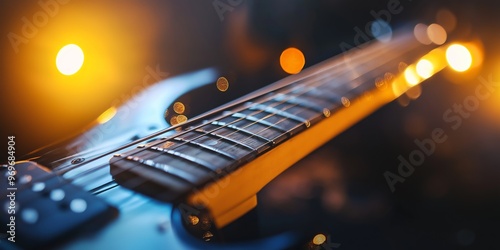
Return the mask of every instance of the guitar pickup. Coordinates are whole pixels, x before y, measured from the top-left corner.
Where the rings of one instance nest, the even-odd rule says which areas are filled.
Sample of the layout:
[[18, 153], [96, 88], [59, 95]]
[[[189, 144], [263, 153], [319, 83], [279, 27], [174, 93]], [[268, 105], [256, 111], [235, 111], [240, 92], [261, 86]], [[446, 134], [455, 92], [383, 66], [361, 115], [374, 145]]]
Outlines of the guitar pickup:
[[0, 221], [5, 229], [1, 233], [7, 233], [7, 238], [2, 243], [9, 241], [24, 248], [41, 248], [60, 242], [63, 237], [73, 233], [80, 232], [101, 222], [109, 220], [115, 217], [117, 210], [106, 203], [99, 198], [70, 183], [59, 176], [50, 172], [34, 162], [22, 162], [13, 166], [15, 170], [6, 167], [0, 168], [0, 175], [8, 181], [0, 181], [0, 189], [2, 193], [0, 200], [1, 208], [0, 213]]

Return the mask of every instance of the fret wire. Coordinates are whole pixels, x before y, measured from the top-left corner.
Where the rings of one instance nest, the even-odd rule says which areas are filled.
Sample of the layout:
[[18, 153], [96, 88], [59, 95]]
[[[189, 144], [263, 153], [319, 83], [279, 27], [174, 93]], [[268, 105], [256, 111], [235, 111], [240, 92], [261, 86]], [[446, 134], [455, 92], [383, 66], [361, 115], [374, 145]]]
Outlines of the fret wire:
[[[282, 109], [277, 109], [268, 105], [264, 105], [260, 103], [251, 103], [250, 111], [252, 108], [256, 108], [263, 111], [270, 113], [276, 114], [298, 122], [303, 123], [308, 127], [309, 127], [309, 120], [289, 113]], [[281, 102], [277, 102], [277, 105], [274, 106], [277, 106], [285, 103], [287, 102], [283, 101]], [[299, 106], [296, 104], [291, 103], [292, 108], [294, 106]]]
[[173, 158], [178, 158], [185, 161], [188, 161], [202, 167], [204, 169], [214, 172], [216, 171], [217, 167], [210, 163], [195, 157], [169, 149], [164, 149], [156, 147], [151, 147], [150, 149], [157, 151], [157, 152], [166, 153], [171, 156], [175, 157]]
[[188, 140], [176, 137], [172, 139], [181, 142], [185, 142], [185, 143], [194, 145], [198, 147], [206, 150], [210, 152], [213, 152], [220, 155], [225, 157], [228, 159], [236, 161], [238, 158], [223, 151], [217, 149], [213, 147], [200, 143], [196, 142], [192, 140]]
[[241, 127], [233, 125], [231, 124], [240, 121], [244, 120], [240, 118], [237, 118], [239, 119], [229, 123], [219, 121], [215, 121], [209, 124], [230, 128], [232, 130], [239, 131], [245, 134], [254, 135], [258, 139], [266, 142], [266, 144], [271, 142], [273, 141], [262, 136], [256, 134], [246, 129], [249, 125], [245, 126], [246, 127]]
[[250, 152], [255, 152], [257, 149], [247, 145], [239, 142], [226, 136], [221, 135], [211, 132], [205, 132], [199, 132], [204, 134], [203, 135], [195, 138], [195, 140], [200, 138], [203, 136], [209, 136], [216, 137], [218, 140], [219, 141], [225, 140], [231, 143], [233, 143], [234, 146], [238, 146], [246, 148], [250, 150], [252, 151]]
[[[76, 180], [76, 178], [81, 178], [80, 175], [89, 172], [97, 171], [99, 169], [108, 166], [108, 164], [103, 164], [103, 165], [95, 167], [95, 168], [87, 170], [81, 173], [76, 174], [73, 178], [66, 180], [69, 181]], [[135, 141], [119, 148], [118, 149], [105, 154], [105, 155], [99, 157], [95, 157], [95, 158], [91, 160], [95, 160], [99, 158], [117, 151], [122, 150], [131, 146], [132, 146], [138, 142], [136, 141]], [[138, 141], [141, 142], [151, 138], [153, 138], [163, 133], [169, 129], [166, 129], [153, 134]], [[306, 78], [310, 78], [316, 76], [321, 72], [325, 71], [327, 69], [325, 68], [323, 69], [316, 69], [317, 71], [303, 77]], [[339, 68], [345, 65], [332, 64], [331, 67], [326, 67], [329, 68]], [[280, 89], [284, 88], [289, 87], [295, 84], [297, 82], [293, 82], [283, 87], [279, 88]], [[310, 80], [309, 82], [303, 82], [300, 84], [307, 85], [312, 85]], [[325, 82], [324, 82], [317, 85], [315, 86], [321, 86], [325, 84]], [[64, 169], [66, 173], [74, 168], [71, 169]], [[203, 126], [205, 124], [199, 124], [198, 128]], [[82, 164], [77, 164], [79, 165], [74, 167], [77, 167], [84, 165]], [[52, 171], [56, 174], [58, 174], [58, 172], [54, 171]], [[88, 164], [90, 160], [85, 163], [83, 164]], [[189, 132], [189, 130], [184, 132], [185, 133]]]
[[282, 132], [282, 133], [286, 133], [287, 131], [287, 129], [281, 127], [269, 122], [267, 122], [263, 120], [250, 115], [245, 115], [241, 113], [235, 113], [234, 112], [233, 117], [240, 118], [242, 118], [246, 120], [256, 122], [262, 125], [271, 127]]

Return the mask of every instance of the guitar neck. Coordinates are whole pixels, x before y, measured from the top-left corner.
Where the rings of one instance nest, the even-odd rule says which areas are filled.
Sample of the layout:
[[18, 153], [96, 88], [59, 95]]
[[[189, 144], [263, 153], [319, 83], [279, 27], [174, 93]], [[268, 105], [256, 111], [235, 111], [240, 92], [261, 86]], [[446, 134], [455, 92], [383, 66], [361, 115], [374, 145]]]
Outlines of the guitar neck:
[[[416, 84], [406, 80], [400, 71], [431, 51], [432, 47], [420, 45], [410, 33], [396, 34], [389, 43], [373, 42], [314, 66], [297, 75], [292, 76], [235, 103], [231, 108], [219, 110], [214, 117], [168, 138], [162, 138], [113, 157], [110, 162], [111, 173], [117, 182], [126, 187], [164, 201], [174, 201], [208, 208], [220, 228], [237, 218], [256, 205], [255, 194], [265, 185], [288, 167], [350, 126], [383, 105], [397, 97]], [[444, 67], [444, 63], [436, 63], [433, 74]]]

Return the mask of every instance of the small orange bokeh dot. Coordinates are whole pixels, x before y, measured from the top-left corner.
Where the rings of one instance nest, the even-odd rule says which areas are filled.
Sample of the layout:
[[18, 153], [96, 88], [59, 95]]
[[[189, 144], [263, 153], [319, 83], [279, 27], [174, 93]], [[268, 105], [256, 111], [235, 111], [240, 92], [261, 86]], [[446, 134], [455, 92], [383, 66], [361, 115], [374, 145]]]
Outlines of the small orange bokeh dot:
[[283, 70], [288, 73], [291, 74], [296, 74], [300, 72], [303, 68], [305, 64], [305, 59], [304, 55], [299, 49], [291, 47], [283, 51], [280, 57], [280, 64]]

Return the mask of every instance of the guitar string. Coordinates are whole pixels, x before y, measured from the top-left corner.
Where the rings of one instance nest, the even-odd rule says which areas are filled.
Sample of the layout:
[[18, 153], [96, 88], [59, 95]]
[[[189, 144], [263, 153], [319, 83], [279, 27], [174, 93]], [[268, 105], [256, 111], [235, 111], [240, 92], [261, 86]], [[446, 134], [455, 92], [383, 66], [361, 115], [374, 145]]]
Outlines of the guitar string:
[[[319, 82], [319, 85], [317, 84], [316, 86], [322, 86], [326, 84], [326, 82]], [[265, 117], [264, 117], [259, 120], [265, 119], [270, 116], [274, 115], [276, 114], [270, 114]], [[280, 123], [288, 118], [282, 118], [281, 120], [274, 124]], [[260, 131], [255, 133], [255, 134], [259, 134], [263, 130], [271, 128], [271, 126]], [[68, 179], [68, 181], [75, 181], [76, 179], [75, 177], [71, 179]], [[319, 75], [317, 74], [313, 75], [309, 77], [316, 77]], [[291, 84], [284, 87], [290, 87], [294, 84], [293, 83]], [[282, 111], [283, 111], [287, 110], [290, 106], [289, 104], [288, 108], [282, 109]], [[237, 121], [233, 121], [235, 122], [240, 121], [238, 120], [243, 120], [244, 118], [240, 119], [237, 120]], [[248, 124], [248, 125], [243, 128], [245, 128], [249, 126], [252, 124]], [[233, 133], [235, 133], [240, 130], [236, 130], [238, 131], [234, 131]], [[341, 64], [340, 66], [346, 66], [342, 64]], [[178, 146], [174, 148], [174, 149], [180, 146], [179, 144]], [[285, 101], [281, 103], [285, 103], [287, 101]], [[79, 178], [83, 178], [83, 176], [81, 177], [77, 177]], [[334, 66], [339, 66], [337, 65], [331, 65]], [[235, 113], [231, 113], [230, 115], [234, 114]], [[254, 136], [253, 135], [249, 137], [249, 138]], [[257, 122], [253, 122], [255, 123], [251, 123], [254, 124]], [[344, 85], [340, 85], [338, 86], [342, 86]], [[297, 105], [293, 105], [291, 106], [295, 106]], [[326, 75], [325, 77], [322, 78], [326, 78]], [[308, 83], [311, 84], [311, 82]], [[303, 84], [306, 85], [306, 83]], [[300, 96], [300, 95], [301, 94], [297, 95]], [[263, 111], [258, 111], [261, 112]], [[201, 124], [204, 125], [206, 124]]]

